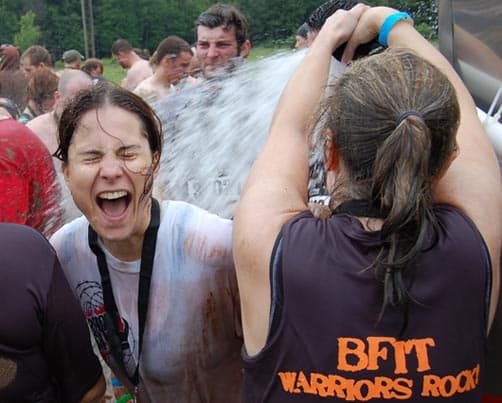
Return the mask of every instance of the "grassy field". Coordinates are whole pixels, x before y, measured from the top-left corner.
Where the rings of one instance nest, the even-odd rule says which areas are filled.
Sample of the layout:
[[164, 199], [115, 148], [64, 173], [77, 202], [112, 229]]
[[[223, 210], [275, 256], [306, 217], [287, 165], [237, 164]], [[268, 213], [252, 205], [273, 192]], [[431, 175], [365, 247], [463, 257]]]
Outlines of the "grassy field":
[[[104, 77], [109, 81], [116, 84], [120, 84], [120, 83], [125, 76], [126, 70], [119, 66], [113, 59], [109, 58], [105, 58], [101, 59], [104, 65]], [[272, 55], [281, 49], [274, 48], [258, 47], [253, 47], [249, 56], [249, 60], [254, 60]]]
[[116, 60], [109, 58], [101, 59], [104, 65], [104, 76], [108, 81], [116, 84], [120, 84], [123, 78], [125, 77], [127, 70], [123, 68], [114, 61]]

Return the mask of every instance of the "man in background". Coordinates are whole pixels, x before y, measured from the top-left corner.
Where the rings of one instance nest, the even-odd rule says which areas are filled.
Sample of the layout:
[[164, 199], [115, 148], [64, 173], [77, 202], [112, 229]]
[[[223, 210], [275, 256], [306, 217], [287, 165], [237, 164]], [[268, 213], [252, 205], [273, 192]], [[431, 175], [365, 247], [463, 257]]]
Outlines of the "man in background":
[[27, 126], [43, 141], [52, 156], [58, 147], [58, 141], [57, 128], [59, 117], [68, 101], [80, 90], [86, 88], [92, 84], [91, 78], [85, 72], [78, 70], [68, 70], [63, 72], [60, 78], [56, 95], [56, 100], [54, 110], [41, 115], [28, 122]]
[[62, 56], [62, 60], [64, 64], [64, 69], [80, 69], [82, 60], [84, 60], [84, 56], [74, 49], [70, 49], [70, 50], [65, 51]]
[[171, 92], [176, 90], [175, 86], [179, 83], [181, 79], [188, 75], [191, 67], [192, 55], [192, 51], [189, 44], [181, 38], [177, 36], [169, 36], [160, 43], [152, 58], [152, 63], [156, 66], [154, 74], [141, 82], [135, 89], [134, 92], [150, 103], [154, 102]]
[[130, 43], [124, 39], [118, 39], [113, 44], [111, 50], [112, 56], [120, 66], [128, 70], [126, 76], [122, 82], [121, 86], [131, 91], [133, 91], [139, 83], [153, 74], [152, 69], [148, 61], [142, 58], [136, 53], [134, 51]]
[[51, 56], [49, 52], [44, 47], [37, 45], [33, 45], [26, 49], [22, 54], [20, 58], [20, 68], [24, 73], [26, 77], [30, 77], [33, 72], [39, 67], [45, 67], [53, 69], [53, 61]]
[[251, 47], [251, 42], [249, 38], [249, 29], [246, 17], [236, 8], [232, 6], [223, 4], [215, 4], [199, 16], [196, 21], [196, 52], [201, 64], [203, 75], [208, 78], [213, 77], [222, 72], [230, 70], [234, 67], [240, 65], [249, 54]]

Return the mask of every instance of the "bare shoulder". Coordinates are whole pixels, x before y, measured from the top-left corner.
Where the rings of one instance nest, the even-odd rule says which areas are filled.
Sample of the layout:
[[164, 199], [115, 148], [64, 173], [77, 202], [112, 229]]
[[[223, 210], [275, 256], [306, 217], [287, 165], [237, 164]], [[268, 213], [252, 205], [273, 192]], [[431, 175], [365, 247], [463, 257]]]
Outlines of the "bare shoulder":
[[143, 74], [145, 76], [144, 78], [151, 76], [153, 73], [152, 69], [148, 61], [144, 60], [140, 60], [133, 64], [129, 70], [129, 74], [135, 74], [139, 75]]
[[57, 125], [52, 112], [50, 112], [39, 116], [29, 122], [28, 122], [27, 126], [44, 144], [48, 150], [53, 154], [56, 150], [58, 145], [57, 132]]
[[49, 132], [55, 132], [57, 128], [53, 114], [50, 112], [41, 115], [35, 118], [28, 122], [26, 126], [36, 134], [40, 137], [44, 135]]
[[151, 76], [152, 76], [153, 72], [149, 63], [145, 60], [141, 60], [135, 63], [128, 71], [125, 82], [126, 87], [130, 90], [134, 90], [140, 82]]
[[151, 76], [141, 81], [136, 87], [133, 92], [137, 94], [138, 95], [142, 96], [149, 93], [153, 90], [154, 86], [153, 81], [153, 76]]

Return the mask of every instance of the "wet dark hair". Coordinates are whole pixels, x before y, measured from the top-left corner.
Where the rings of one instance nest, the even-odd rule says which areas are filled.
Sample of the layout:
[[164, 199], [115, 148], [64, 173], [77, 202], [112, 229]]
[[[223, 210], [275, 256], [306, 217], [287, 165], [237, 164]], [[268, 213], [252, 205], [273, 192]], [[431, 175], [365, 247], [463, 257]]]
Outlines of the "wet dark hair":
[[[321, 29], [327, 19], [339, 9], [345, 10], [349, 10], [358, 4], [358, 2], [353, 0], [329, 0], [321, 5], [313, 11], [306, 21], [309, 31], [317, 32]], [[358, 46], [354, 55], [354, 60], [364, 56], [381, 52], [384, 48], [376, 39], [364, 44]], [[337, 48], [333, 54], [333, 55], [337, 60], [341, 60], [345, 46], [344, 44]]]
[[249, 39], [249, 26], [246, 17], [236, 8], [230, 5], [216, 3], [204, 12], [200, 14], [195, 23], [196, 27], [201, 26], [205, 26], [211, 28], [222, 26], [225, 31], [228, 31], [231, 27], [235, 28], [236, 39], [239, 51], [245, 41]]
[[152, 63], [159, 64], [162, 59], [167, 55], [174, 58], [178, 57], [180, 53], [185, 52], [193, 55], [192, 50], [188, 42], [177, 36], [173, 35], [168, 37], [161, 41], [157, 48], [152, 57]]
[[[430, 222], [434, 225], [432, 186], [433, 181], [445, 168], [456, 147], [455, 137], [460, 117], [460, 111], [454, 88], [447, 78], [438, 68], [409, 50], [392, 48], [382, 53], [354, 62], [334, 84], [333, 93], [326, 101], [326, 111], [327, 124], [332, 133], [333, 144], [347, 172], [346, 182], [335, 191], [337, 200], [358, 199], [367, 200], [383, 217], [381, 236], [382, 247], [372, 267], [376, 267], [383, 276], [384, 290], [380, 319], [388, 306], [406, 307], [412, 299], [408, 292], [412, 282], [415, 260], [426, 246], [425, 241]], [[418, 114], [403, 115], [406, 111], [414, 111]]]

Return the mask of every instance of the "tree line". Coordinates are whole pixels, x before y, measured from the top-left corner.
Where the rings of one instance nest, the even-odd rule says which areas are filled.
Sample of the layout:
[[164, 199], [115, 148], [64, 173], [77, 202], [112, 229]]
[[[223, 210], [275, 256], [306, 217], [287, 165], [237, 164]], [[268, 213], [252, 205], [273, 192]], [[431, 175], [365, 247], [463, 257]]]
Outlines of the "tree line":
[[[192, 44], [195, 40], [194, 23], [198, 15], [216, 1], [209, 0], [14, 0], [0, 0], [0, 42], [5, 43], [13, 43], [22, 50], [33, 44], [39, 44], [45, 47], [58, 57], [67, 49], [74, 48], [84, 53], [84, 27], [87, 34], [85, 39], [96, 57], [109, 57], [112, 43], [119, 38], [125, 38], [135, 47], [154, 51], [160, 41], [169, 35], [178, 35]], [[323, 0], [238, 0], [225, 2], [239, 8], [247, 17], [249, 21], [252, 41], [255, 45], [270, 46], [292, 46], [295, 31], [318, 5], [323, 4]], [[437, 29], [437, 11], [435, 0], [413, 0], [393, 1], [376, 0], [365, 2], [371, 5], [388, 5], [411, 13], [419, 30], [429, 38], [435, 38]]]

